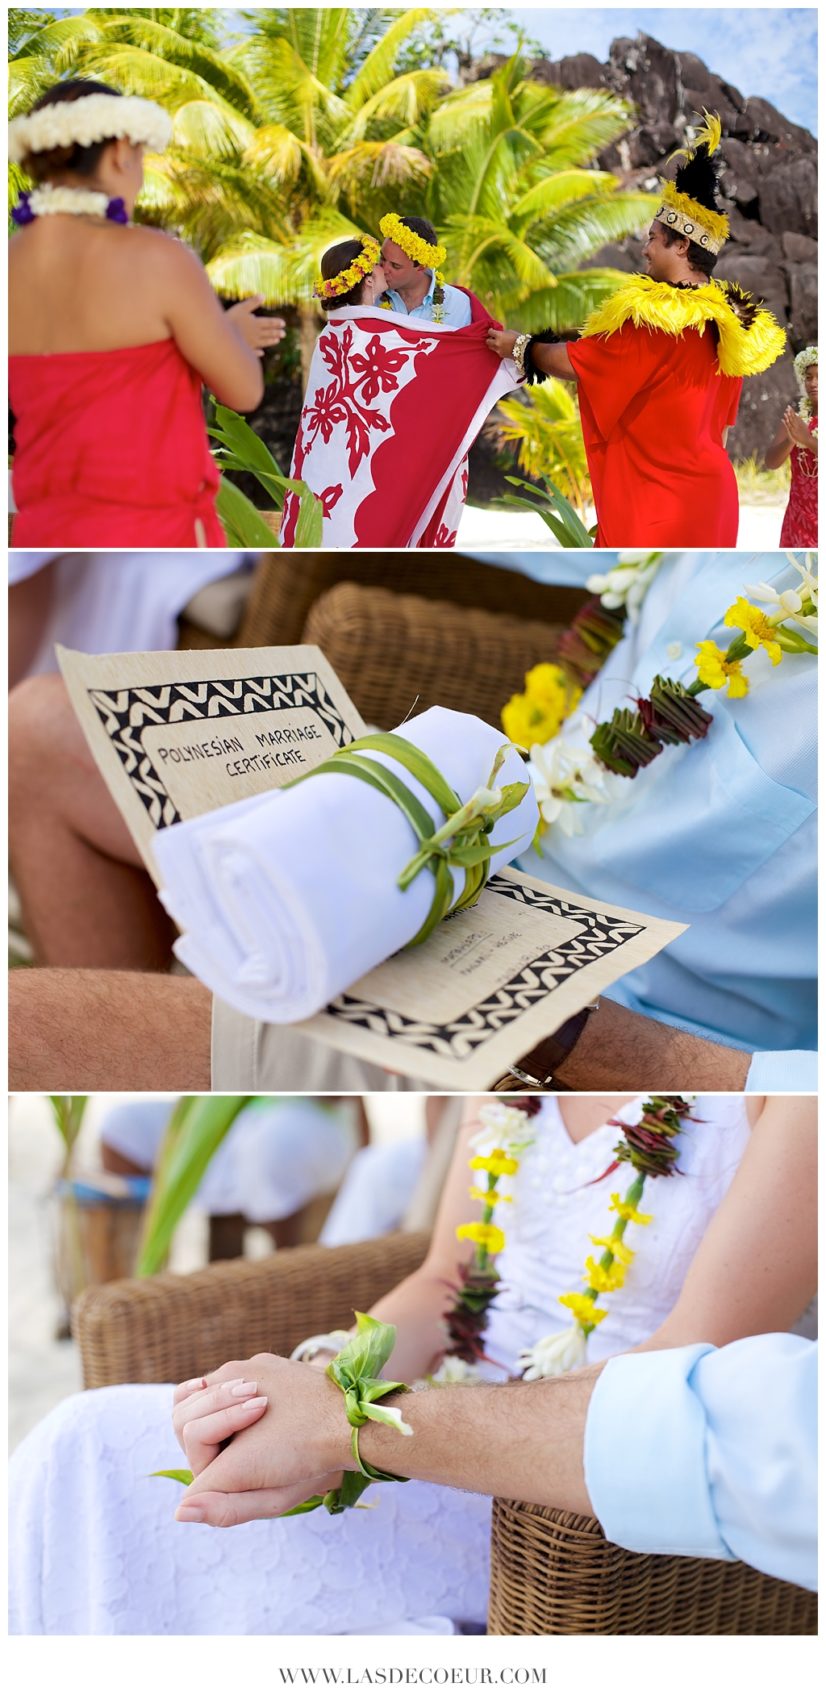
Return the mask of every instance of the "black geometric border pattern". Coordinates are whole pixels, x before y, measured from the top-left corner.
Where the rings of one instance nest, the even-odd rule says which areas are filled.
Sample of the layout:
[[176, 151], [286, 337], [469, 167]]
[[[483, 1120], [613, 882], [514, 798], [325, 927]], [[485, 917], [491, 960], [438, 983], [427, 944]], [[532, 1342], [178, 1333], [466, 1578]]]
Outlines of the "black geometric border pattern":
[[175, 726], [189, 722], [219, 719], [265, 710], [299, 711], [305, 708], [316, 712], [340, 748], [354, 738], [314, 671], [275, 676], [217, 679], [151, 686], [130, 687], [114, 691], [90, 689], [88, 694], [125, 772], [156, 829], [179, 823], [180, 817], [143, 746], [142, 735], [147, 725]]
[[577, 971], [605, 957], [640, 934], [646, 927], [536, 892], [528, 886], [496, 874], [487, 887], [497, 893], [572, 922], [572, 938], [520, 969], [510, 982], [444, 1026], [412, 1020], [394, 1011], [345, 994], [325, 1010], [380, 1037], [397, 1039], [447, 1059], [465, 1061], [488, 1040], [559, 987]]

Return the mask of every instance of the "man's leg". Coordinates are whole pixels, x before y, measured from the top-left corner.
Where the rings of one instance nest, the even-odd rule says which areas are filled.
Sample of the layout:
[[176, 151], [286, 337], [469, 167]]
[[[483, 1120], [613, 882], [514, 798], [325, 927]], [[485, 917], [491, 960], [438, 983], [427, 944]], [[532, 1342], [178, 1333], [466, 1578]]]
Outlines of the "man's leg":
[[174, 929], [160, 904], [127, 828], [95, 764], [60, 677], [41, 677], [22, 682], [9, 699], [9, 834], [12, 871], [20, 897], [25, 926], [38, 963], [54, 966], [160, 970], [169, 966]]
[[12, 972], [9, 982], [9, 1087], [16, 1091], [142, 1091], [194, 1092], [210, 1090], [211, 995], [196, 979], [103, 970], [48, 969]]

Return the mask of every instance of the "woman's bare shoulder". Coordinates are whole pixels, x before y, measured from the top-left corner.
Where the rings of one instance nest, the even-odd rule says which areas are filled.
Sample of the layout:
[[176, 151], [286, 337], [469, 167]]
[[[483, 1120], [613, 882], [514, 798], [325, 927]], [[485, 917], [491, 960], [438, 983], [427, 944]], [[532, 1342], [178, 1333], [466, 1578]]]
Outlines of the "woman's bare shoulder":
[[127, 235], [135, 253], [149, 258], [158, 266], [173, 273], [203, 271], [202, 264], [193, 250], [185, 241], [174, 234], [151, 226], [136, 224], [128, 228]]

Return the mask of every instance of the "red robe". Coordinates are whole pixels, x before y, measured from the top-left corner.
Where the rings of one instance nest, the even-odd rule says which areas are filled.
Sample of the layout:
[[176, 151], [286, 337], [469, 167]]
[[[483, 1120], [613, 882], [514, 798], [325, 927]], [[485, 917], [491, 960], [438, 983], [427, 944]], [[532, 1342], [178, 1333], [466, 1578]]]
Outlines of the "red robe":
[[723, 429], [736, 420], [742, 381], [718, 373], [716, 339], [711, 327], [701, 333], [689, 328], [680, 336], [636, 326], [629, 319], [614, 334], [587, 336], [566, 346], [577, 380], [582, 427], [598, 522], [595, 546], [619, 548], [735, 547], [738, 529], [738, 493], [734, 472], [722, 442]]

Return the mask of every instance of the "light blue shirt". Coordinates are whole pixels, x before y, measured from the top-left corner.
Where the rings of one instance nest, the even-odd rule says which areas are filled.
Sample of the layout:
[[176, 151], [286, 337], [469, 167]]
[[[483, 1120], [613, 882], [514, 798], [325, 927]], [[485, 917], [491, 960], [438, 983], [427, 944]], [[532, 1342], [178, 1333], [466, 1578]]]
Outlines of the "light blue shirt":
[[720, 1349], [703, 1344], [610, 1359], [598, 1378], [587, 1414], [584, 1447], [585, 1480], [593, 1510], [610, 1541], [633, 1552], [743, 1561], [765, 1574], [815, 1590], [817, 1566], [817, 1345], [794, 1335], [777, 1333], [740, 1340]]
[[[635, 1011], [752, 1054], [747, 1091], [816, 1090], [816, 861], [817, 661], [812, 655], [784, 656], [775, 669], [762, 649], [744, 662], [752, 692], [742, 700], [711, 692], [702, 701], [715, 719], [705, 740], [664, 751], [649, 768], [619, 785], [619, 799], [611, 805], [582, 808], [588, 824], [582, 836], [568, 837], [550, 828], [544, 853], [528, 852], [517, 861], [521, 869], [569, 889], [687, 924], [690, 929], [648, 963], [611, 986], [605, 994]], [[647, 694], [657, 672], [688, 682], [694, 678], [695, 645], [707, 637], [726, 647], [732, 633], [721, 625], [725, 611], [749, 582], [795, 585], [796, 578], [781, 553], [669, 553], [646, 597], [642, 611], [582, 700], [575, 719], [585, 745], [595, 723], [607, 718], [635, 692]], [[550, 580], [572, 583], [616, 556], [553, 553]], [[534, 573], [528, 556], [518, 562], [523, 573]], [[547, 579], [537, 563], [535, 579]]]
[[[470, 299], [466, 293], [456, 287], [446, 284], [444, 288], [444, 299], [440, 324], [458, 329], [470, 325], [472, 316]], [[433, 321], [435, 313], [434, 295], [435, 276], [429, 269], [430, 287], [422, 302], [410, 311], [397, 291], [389, 289], [386, 294], [390, 299], [393, 310], [412, 319]]]

